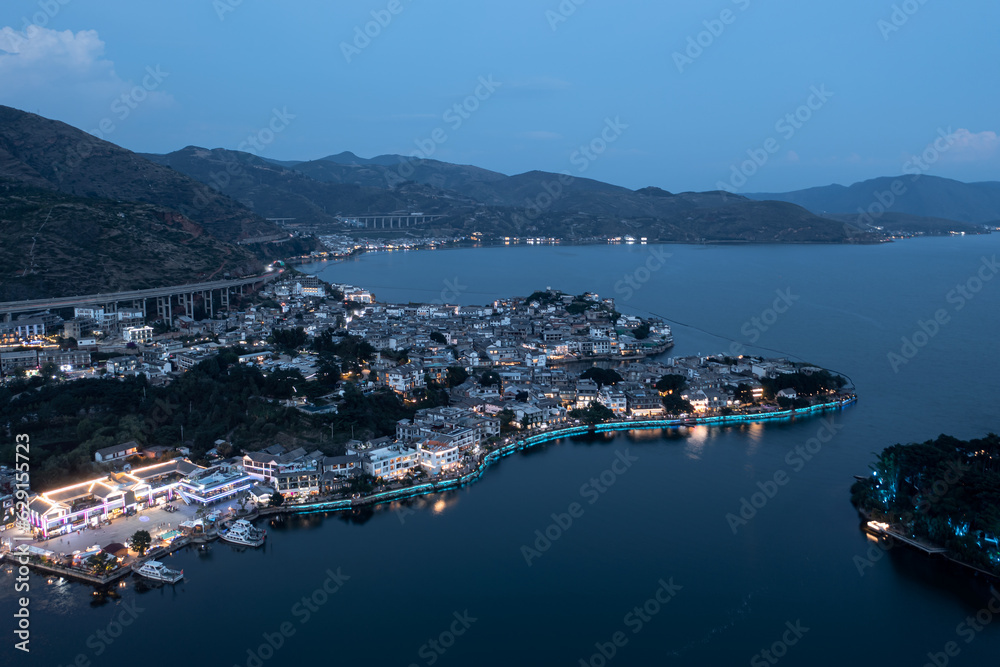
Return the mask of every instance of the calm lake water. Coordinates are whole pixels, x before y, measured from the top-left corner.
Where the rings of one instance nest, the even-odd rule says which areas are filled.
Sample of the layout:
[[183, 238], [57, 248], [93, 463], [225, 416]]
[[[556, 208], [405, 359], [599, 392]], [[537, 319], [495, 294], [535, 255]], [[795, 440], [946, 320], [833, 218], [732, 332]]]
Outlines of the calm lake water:
[[[219, 542], [208, 557], [182, 551], [166, 561], [187, 574], [183, 584], [141, 592], [131, 580], [117, 599], [100, 603], [83, 584], [49, 585], [44, 577], [31, 576], [32, 654], [14, 652], [9, 629], [0, 652], [5, 664], [69, 665], [81, 655], [93, 665], [140, 664], [287, 665], [299, 664], [408, 665], [765, 665], [777, 660], [790, 665], [924, 665], [931, 653], [953, 665], [995, 664], [1000, 645], [1000, 618], [974, 631], [962, 623], [985, 607], [989, 594], [982, 584], [909, 551], [872, 548], [849, 501], [849, 486], [885, 445], [933, 438], [942, 432], [969, 439], [1000, 428], [998, 397], [1000, 284], [989, 261], [1000, 252], [1000, 235], [920, 240], [870, 247], [780, 246], [736, 247], [659, 246], [515, 247], [366, 255], [352, 261], [313, 267], [325, 280], [368, 286], [384, 301], [435, 301], [477, 304], [546, 287], [614, 296], [623, 312], [658, 314], [676, 322], [674, 356], [729, 351], [734, 344], [778, 357], [773, 350], [845, 373], [855, 381], [861, 401], [825, 422], [819, 418], [776, 424], [645, 432], [561, 441], [506, 459], [469, 488], [363, 514], [296, 517], [271, 525], [264, 549], [239, 552]], [[750, 520], [735, 526], [731, 518], [762, 486], [774, 492]], [[13, 578], [5, 569], [0, 581], [0, 611], [12, 630]], [[828, 441], [807, 460], [795, 452], [818, 435]], [[931, 336], [917, 332], [937, 314], [941, 323]], [[902, 356], [903, 339], [916, 336], [912, 359]], [[782, 315], [770, 313], [777, 299], [791, 304]], [[780, 472], [788, 476], [783, 487], [767, 485]]]

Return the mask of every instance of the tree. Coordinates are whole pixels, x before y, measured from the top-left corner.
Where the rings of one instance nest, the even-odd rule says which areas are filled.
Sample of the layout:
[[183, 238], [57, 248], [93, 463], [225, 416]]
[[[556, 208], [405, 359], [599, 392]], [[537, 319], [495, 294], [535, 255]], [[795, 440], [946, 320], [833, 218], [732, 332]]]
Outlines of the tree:
[[430, 333], [430, 340], [443, 345], [447, 344], [447, 340], [445, 336], [439, 332], [435, 331]]
[[43, 379], [47, 382], [52, 379], [57, 379], [62, 376], [58, 366], [52, 362], [46, 362], [41, 366], [40, 373]]
[[484, 387], [493, 386], [500, 386], [502, 382], [500, 375], [496, 371], [490, 370], [482, 374], [479, 380], [480, 385]]
[[500, 423], [501, 432], [507, 432], [511, 430], [511, 424], [515, 418], [515, 413], [508, 408], [504, 408], [498, 415]]
[[452, 366], [447, 369], [447, 386], [450, 388], [458, 386], [464, 383], [469, 378], [469, 374], [463, 367], [457, 366]]
[[690, 402], [682, 398], [679, 393], [671, 393], [662, 397], [662, 401], [666, 412], [673, 415], [685, 413], [689, 414], [694, 412], [694, 407]]
[[281, 507], [284, 503], [285, 500], [283, 495], [280, 492], [276, 491], [271, 494], [269, 501], [269, 507]]
[[588, 424], [596, 424], [614, 419], [614, 414], [612, 410], [601, 403], [594, 401], [586, 409], [577, 409], [570, 411], [569, 416], [574, 419], [578, 419]]
[[580, 375], [580, 379], [590, 379], [596, 382], [599, 386], [614, 385], [624, 379], [615, 371], [611, 369], [606, 369], [594, 366]]
[[642, 323], [632, 331], [632, 335], [638, 340], [642, 340], [648, 338], [650, 331], [650, 325], [645, 322]]
[[681, 375], [675, 374], [666, 374], [659, 379], [654, 386], [660, 393], [668, 393], [677, 392], [683, 389], [687, 384], [687, 378]]
[[515, 400], [522, 403], [528, 401], [531, 395], [526, 391], [520, 391], [515, 395]]
[[100, 552], [89, 557], [86, 562], [95, 574], [101, 575], [106, 573], [112, 569], [115, 563], [115, 557], [104, 552]]
[[129, 539], [129, 546], [141, 556], [145, 554], [152, 542], [151, 534], [145, 530], [137, 530]]

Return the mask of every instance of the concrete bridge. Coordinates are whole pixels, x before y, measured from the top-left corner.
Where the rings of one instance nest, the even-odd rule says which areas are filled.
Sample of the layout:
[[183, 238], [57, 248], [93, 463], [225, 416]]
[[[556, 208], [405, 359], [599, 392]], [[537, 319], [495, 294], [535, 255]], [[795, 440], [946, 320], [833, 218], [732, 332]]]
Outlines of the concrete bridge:
[[220, 292], [222, 307], [228, 308], [230, 295], [236, 290], [241, 295], [246, 287], [265, 283], [279, 276], [280, 271], [246, 278], [211, 281], [199, 283], [121, 292], [7, 302], [0, 302], [0, 317], [9, 322], [15, 314], [74, 307], [104, 307], [107, 312], [116, 312], [120, 306], [142, 309], [144, 317], [148, 317], [147, 300], [155, 300], [157, 318], [172, 319], [174, 300], [186, 316], [193, 316], [195, 295], [201, 296], [210, 315], [214, 315], [214, 304], [213, 293]]
[[388, 229], [409, 227], [427, 223], [445, 217], [444, 215], [425, 215], [421, 213], [413, 214], [390, 214], [342, 215], [335, 217], [338, 221], [346, 225], [357, 228]]

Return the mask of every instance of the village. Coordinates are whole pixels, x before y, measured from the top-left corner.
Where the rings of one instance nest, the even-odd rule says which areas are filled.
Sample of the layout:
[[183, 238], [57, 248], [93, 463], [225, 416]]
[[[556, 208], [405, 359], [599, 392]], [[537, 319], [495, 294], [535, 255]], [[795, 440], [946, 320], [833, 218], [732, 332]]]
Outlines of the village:
[[[548, 288], [524, 297], [501, 299], [485, 306], [380, 303], [370, 291], [352, 285], [332, 285], [290, 270], [285, 277], [266, 286], [242, 309], [200, 319], [179, 315], [168, 332], [162, 321], [151, 326], [128, 313], [76, 309], [74, 317], [61, 323], [64, 339], [76, 338], [76, 350], [50, 350], [55, 315], [36, 315], [39, 324], [15, 351], [2, 352], [5, 371], [17, 377], [56, 372], [64, 383], [82, 377], [126, 378], [141, 375], [152, 385], [166, 385], [229, 348], [239, 348], [238, 363], [269, 373], [291, 372], [304, 383], [319, 382], [323, 369], [324, 345], [363, 344], [371, 351], [350, 359], [336, 357], [341, 374], [330, 392], [301, 391], [281, 401], [283, 406], [312, 416], [337, 415], [347, 391], [390, 394], [406, 405], [419, 406], [390, 433], [349, 438], [338, 450], [274, 444], [255, 451], [237, 451], [225, 440], [195, 457], [186, 441], [172, 447], [128, 441], [94, 450], [94, 468], [103, 472], [88, 480], [53, 489], [31, 489], [19, 506], [13, 469], [0, 470], [6, 529], [0, 538], [5, 551], [31, 552], [35, 564], [104, 580], [141, 565], [148, 556], [227, 535], [235, 523], [269, 514], [315, 508], [346, 509], [444, 489], [474, 480], [497, 458], [538, 442], [607, 429], [689, 427], [697, 424], [769, 419], [838, 406], [855, 400], [840, 377], [810, 365], [757, 357], [665, 357], [674, 340], [663, 320], [620, 314], [613, 301], [591, 293], [573, 296]], [[132, 544], [136, 529], [150, 533], [149, 552]], [[431, 392], [440, 400], [427, 407]]]

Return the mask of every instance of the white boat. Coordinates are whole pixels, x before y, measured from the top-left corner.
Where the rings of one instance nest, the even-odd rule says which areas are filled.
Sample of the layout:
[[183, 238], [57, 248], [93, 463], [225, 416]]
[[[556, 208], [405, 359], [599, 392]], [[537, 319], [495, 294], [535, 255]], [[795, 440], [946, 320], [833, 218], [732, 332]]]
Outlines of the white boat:
[[184, 577], [183, 571], [177, 571], [167, 568], [163, 563], [153, 560], [149, 560], [135, 571], [139, 575], [155, 581], [160, 581], [170, 583], [175, 583]]
[[257, 547], [261, 546], [265, 542], [266, 531], [256, 528], [247, 520], [241, 519], [234, 522], [229, 529], [221, 533], [220, 537], [224, 540], [236, 544]]

